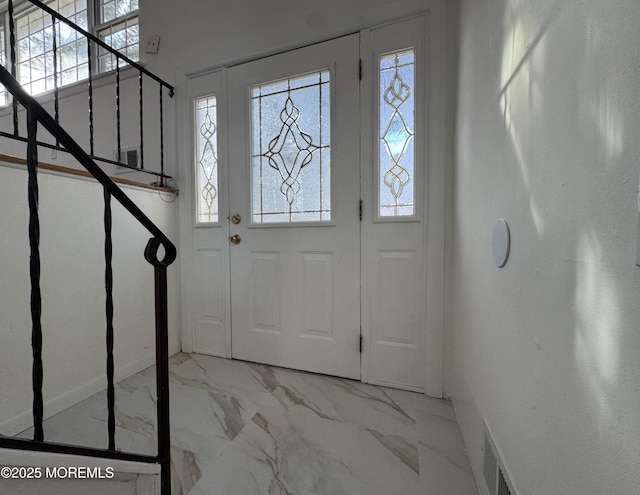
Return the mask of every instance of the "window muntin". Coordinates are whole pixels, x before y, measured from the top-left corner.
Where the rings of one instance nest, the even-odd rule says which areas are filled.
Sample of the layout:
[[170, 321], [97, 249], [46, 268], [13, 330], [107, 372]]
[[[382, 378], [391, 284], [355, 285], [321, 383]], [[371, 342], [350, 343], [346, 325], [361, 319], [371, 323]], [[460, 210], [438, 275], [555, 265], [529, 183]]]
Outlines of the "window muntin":
[[[139, 60], [139, 22], [137, 14], [138, 8], [138, 0], [99, 0], [99, 20], [98, 37], [107, 44], [122, 54], [135, 61]], [[116, 57], [105, 50], [99, 49], [99, 71], [104, 72], [115, 70], [116, 66]], [[120, 67], [125, 66], [125, 62], [119, 61]]]
[[[138, 18], [136, 17], [112, 25], [108, 28], [100, 31], [100, 39], [119, 52], [134, 61], [139, 60], [139, 31]], [[116, 57], [112, 54], [101, 48], [100, 47], [99, 66], [101, 72], [107, 72], [116, 69]], [[127, 64], [120, 59], [119, 63], [121, 67]]]
[[217, 98], [213, 95], [200, 98], [195, 100], [195, 145], [196, 211], [196, 224], [218, 223], [219, 219], [218, 164]]
[[100, 0], [100, 23], [102, 24], [107, 23], [128, 15], [138, 10], [139, 7], [138, 0]]
[[379, 93], [378, 97], [379, 115], [379, 138], [378, 155], [379, 161], [378, 176], [378, 217], [406, 217], [415, 215], [415, 141], [414, 137], [415, 123], [415, 54], [413, 48], [381, 56], [379, 60]]
[[[139, 60], [138, 0], [99, 0], [94, 4], [98, 12], [99, 25], [94, 25], [90, 8], [93, 4], [87, 5], [87, 0], [50, 0], [45, 4], [85, 30], [91, 32], [95, 32], [98, 37], [134, 61]], [[53, 28], [51, 16], [42, 10], [36, 8], [22, 11], [16, 15], [16, 68], [18, 79], [25, 89], [33, 95], [52, 90], [54, 86]], [[89, 77], [89, 51], [88, 42], [85, 38], [63, 22], [56, 22], [57, 66], [57, 83], [59, 87], [85, 80]], [[102, 49], [98, 49], [98, 62], [95, 66], [98, 72], [106, 72], [115, 69], [115, 57]], [[6, 58], [5, 36], [2, 36], [2, 57]]]
[[251, 89], [252, 115], [252, 175], [251, 186], [252, 222], [257, 224], [307, 222], [326, 222], [331, 220], [331, 160], [330, 137], [330, 97], [329, 70], [324, 70], [309, 74], [255, 86]]

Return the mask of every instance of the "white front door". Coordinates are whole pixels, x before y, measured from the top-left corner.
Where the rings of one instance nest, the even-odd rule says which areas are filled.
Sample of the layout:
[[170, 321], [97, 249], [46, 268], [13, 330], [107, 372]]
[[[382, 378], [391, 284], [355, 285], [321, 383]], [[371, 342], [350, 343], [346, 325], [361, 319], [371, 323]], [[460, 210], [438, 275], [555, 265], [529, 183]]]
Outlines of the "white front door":
[[229, 176], [232, 357], [241, 359], [351, 378], [360, 379], [360, 339], [359, 90], [358, 68], [359, 36], [353, 35], [229, 68], [227, 78], [229, 109]]

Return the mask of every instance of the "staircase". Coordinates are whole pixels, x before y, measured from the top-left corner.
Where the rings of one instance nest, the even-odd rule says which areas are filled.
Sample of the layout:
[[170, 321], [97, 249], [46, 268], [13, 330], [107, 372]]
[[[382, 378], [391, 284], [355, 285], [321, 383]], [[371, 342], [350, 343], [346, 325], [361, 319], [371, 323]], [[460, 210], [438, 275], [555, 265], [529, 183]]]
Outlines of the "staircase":
[[[33, 441], [0, 435], [0, 449], [8, 449], [12, 458], [0, 479], [0, 493], [32, 493], [36, 483], [48, 483], [41, 491], [49, 493], [74, 493], [67, 471], [47, 471], [47, 467], [85, 467], [84, 475], [100, 473], [109, 466], [118, 466], [110, 479], [73, 478], [86, 480], [75, 493], [113, 493], [117, 490], [124, 493], [154, 493], [155, 480], [160, 477], [159, 494], [168, 495], [171, 489], [170, 470], [170, 456], [167, 283], [167, 269], [176, 259], [176, 248], [167, 237], [113, 180], [97, 165], [96, 160], [156, 176], [159, 185], [165, 185], [164, 152], [163, 104], [164, 93], [173, 96], [173, 88], [132, 60], [73, 23], [40, 1], [30, 0], [46, 16], [50, 16], [52, 28], [54, 61], [53, 116], [21, 86], [16, 77], [16, 43], [13, 1], [8, 0], [10, 68], [0, 65], [0, 81], [11, 100], [13, 132], [0, 132], [1, 136], [26, 143], [28, 213], [29, 261], [32, 363], [33, 422], [34, 431]], [[43, 386], [45, 368], [43, 361], [42, 312], [39, 197], [38, 178], [39, 159], [38, 154], [41, 147], [68, 152], [101, 186], [103, 195], [104, 259], [105, 349], [108, 422], [108, 447], [103, 449], [46, 442], [43, 425], [44, 415]], [[153, 268], [154, 274], [157, 418], [158, 455], [145, 455], [123, 452], [117, 448], [115, 440], [114, 352], [114, 332], [112, 202], [118, 202], [151, 236], [144, 252], [144, 258]], [[134, 165], [95, 154], [92, 54], [106, 52], [115, 58], [115, 105], [116, 113], [117, 157], [121, 157], [120, 66], [126, 66], [138, 72], [139, 104], [140, 162]], [[89, 75], [87, 80], [89, 141], [86, 150], [60, 125], [58, 76], [56, 60], [56, 26], [60, 22], [85, 39], [89, 50]], [[160, 124], [159, 171], [145, 168], [144, 89], [150, 82], [158, 87]], [[55, 142], [38, 140], [39, 130], [46, 130]], [[26, 135], [20, 132], [26, 127]]]

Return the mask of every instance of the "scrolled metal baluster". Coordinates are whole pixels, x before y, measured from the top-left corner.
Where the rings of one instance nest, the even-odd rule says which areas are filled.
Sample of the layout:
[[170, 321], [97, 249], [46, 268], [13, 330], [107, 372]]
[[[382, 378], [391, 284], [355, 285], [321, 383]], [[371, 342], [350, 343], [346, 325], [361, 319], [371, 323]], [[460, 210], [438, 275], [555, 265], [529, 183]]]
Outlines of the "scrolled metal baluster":
[[[56, 20], [55, 16], [51, 16], [52, 20], [52, 47], [53, 57], [54, 79], [54, 107], [55, 119], [56, 123], [59, 123], [59, 98], [58, 75], [57, 50]], [[56, 147], [59, 147], [59, 141], [56, 137]]]
[[116, 58], [116, 115], [117, 137], [117, 161], [121, 161], [121, 128], [120, 105], [120, 71], [119, 62]]
[[159, 84], [159, 91], [160, 113], [160, 169], [161, 173], [160, 178], [160, 186], [164, 186], [164, 137], [163, 114], [163, 86]]
[[29, 225], [31, 300], [32, 336], [32, 352], [33, 358], [32, 373], [33, 403], [34, 440], [40, 442], [44, 441], [43, 420], [43, 397], [42, 393], [43, 379], [42, 346], [43, 342], [41, 321], [42, 307], [40, 283], [41, 262], [39, 248], [40, 238], [39, 207], [39, 192], [37, 176], [38, 162], [37, 137], [37, 121], [33, 109], [27, 107], [27, 130], [28, 140], [27, 151], [28, 185]]
[[141, 70], [139, 73], [139, 101], [140, 133], [140, 168], [144, 170], [144, 135], [143, 112], [143, 73]]
[[90, 147], [90, 151], [89, 155], [93, 157], [94, 155], [94, 126], [93, 103], [93, 80], [92, 57], [92, 53], [91, 44], [90, 40], [87, 40], [88, 62], [88, 88], [89, 110], [89, 129]]
[[115, 452], [115, 401], [114, 378], [114, 360], [113, 356], [114, 340], [114, 336], [113, 319], [114, 315], [113, 298], [113, 279], [112, 260], [113, 256], [112, 237], [112, 224], [111, 195], [105, 186], [104, 196], [105, 260], [106, 323], [107, 377], [107, 395], [108, 417], [107, 423], [108, 429], [108, 449]]
[[[158, 238], [150, 238], [145, 250], [145, 259], [154, 266], [155, 286], [155, 314], [156, 336], [156, 372], [158, 431], [158, 455], [161, 466], [161, 492], [169, 494], [171, 489], [170, 426], [169, 391], [168, 343], [167, 278], [167, 267], [176, 259], [176, 249], [168, 240], [164, 241]], [[158, 252], [161, 246], [164, 246], [165, 254], [161, 261], [158, 257]]]

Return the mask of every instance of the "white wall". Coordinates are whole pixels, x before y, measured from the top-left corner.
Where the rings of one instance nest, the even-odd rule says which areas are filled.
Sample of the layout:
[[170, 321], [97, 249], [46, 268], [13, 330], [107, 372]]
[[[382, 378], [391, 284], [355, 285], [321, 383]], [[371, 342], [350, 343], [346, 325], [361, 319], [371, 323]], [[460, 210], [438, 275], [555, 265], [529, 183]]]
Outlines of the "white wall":
[[[104, 388], [106, 384], [103, 199], [101, 185], [91, 181], [43, 172], [39, 173], [42, 273], [42, 307], [45, 416], [50, 415]], [[25, 167], [0, 165], [0, 335], [0, 434], [13, 434], [31, 426], [31, 341], [27, 188]], [[155, 363], [153, 268], [144, 259], [143, 252], [150, 235], [114, 200], [113, 209], [115, 344], [114, 354], [117, 380]], [[174, 198], [154, 191], [126, 188], [126, 192], [155, 223], [172, 239], [176, 239], [176, 202], [170, 203]], [[178, 351], [178, 275], [175, 263], [169, 270], [169, 311], [170, 345], [173, 352]]]
[[175, 81], [177, 75], [204, 68], [224, 65], [231, 62], [271, 53], [349, 33], [384, 22], [424, 11], [443, 0], [328, 0], [321, 2], [313, 0], [278, 0], [266, 2], [259, 0], [245, 0], [233, 2], [214, 2], [202, 0], [188, 0], [177, 3], [172, 0], [140, 0], [141, 40], [153, 33], [161, 36], [158, 55], [140, 54], [150, 70], [170, 81]]
[[[455, 189], [448, 315], [452, 360], [448, 381], [476, 473], [480, 473], [481, 418], [485, 418], [505, 456], [510, 472], [522, 494], [636, 494], [640, 486], [640, 269], [635, 266], [640, 135], [640, 51], [640, 10], [635, 0], [610, 2], [567, 0], [465, 0], [461, 2]], [[498, 217], [506, 217], [512, 230], [512, 255], [504, 270], [493, 266], [490, 251], [491, 228]]]

